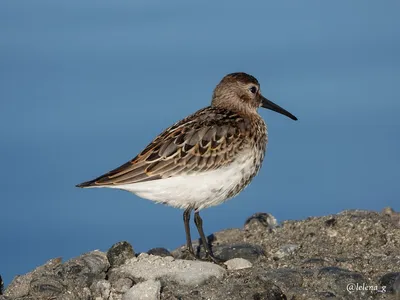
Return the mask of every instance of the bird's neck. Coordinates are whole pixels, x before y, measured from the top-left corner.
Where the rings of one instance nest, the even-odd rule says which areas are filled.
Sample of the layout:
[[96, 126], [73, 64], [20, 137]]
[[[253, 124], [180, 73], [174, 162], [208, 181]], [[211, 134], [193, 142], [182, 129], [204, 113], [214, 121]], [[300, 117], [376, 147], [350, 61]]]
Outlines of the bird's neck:
[[238, 99], [237, 101], [232, 101], [232, 99], [226, 99], [223, 97], [219, 97], [217, 98], [213, 98], [211, 105], [213, 107], [221, 108], [224, 109], [235, 112], [236, 113], [245, 117], [253, 117], [258, 116], [259, 118], [259, 115], [256, 109], [249, 104], [245, 103], [242, 101]]

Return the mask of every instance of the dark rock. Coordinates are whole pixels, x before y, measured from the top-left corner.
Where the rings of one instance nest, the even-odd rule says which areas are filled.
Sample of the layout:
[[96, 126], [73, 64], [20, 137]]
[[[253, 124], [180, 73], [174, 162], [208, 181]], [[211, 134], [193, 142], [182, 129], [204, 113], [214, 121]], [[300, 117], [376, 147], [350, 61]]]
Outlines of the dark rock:
[[283, 290], [288, 290], [294, 287], [299, 287], [303, 285], [303, 277], [305, 272], [309, 272], [308, 276], [311, 276], [312, 272], [300, 270], [286, 268], [284, 269], [269, 270], [264, 272], [260, 272], [260, 277], [266, 281], [270, 281], [277, 285]]
[[63, 278], [63, 283], [66, 287], [67, 292], [63, 293], [63, 297], [70, 297], [67, 299], [87, 299], [93, 296], [92, 295], [90, 288], [95, 282], [102, 280], [106, 278], [106, 273], [110, 267], [109, 262], [105, 253], [98, 251], [93, 251], [70, 260], [61, 265], [57, 271], [57, 275]]
[[265, 255], [263, 250], [260, 246], [256, 245], [248, 244], [242, 243], [244, 244], [240, 244], [226, 245], [216, 246], [213, 250], [216, 256], [217, 257], [222, 260], [225, 261], [235, 258], [242, 258], [247, 260], [253, 263], [261, 257]]
[[4, 285], [1, 275], [0, 276], [0, 295], [3, 295], [4, 287]]
[[59, 276], [53, 276], [45, 275], [33, 279], [30, 283], [30, 295], [37, 298], [47, 298], [51, 299], [59, 296], [66, 291], [66, 286], [63, 285], [62, 280]]
[[167, 249], [163, 248], [154, 248], [150, 249], [147, 253], [149, 254], [163, 257], [168, 256], [172, 256], [172, 255]]
[[358, 282], [362, 283], [364, 279], [362, 275], [358, 273], [350, 271], [350, 270], [343, 269], [336, 267], [323, 267], [316, 272], [316, 276], [319, 277], [333, 278], [336, 280], [343, 280], [341, 279], [347, 280], [351, 280], [351, 282]]
[[395, 280], [395, 281], [392, 286], [393, 291], [398, 298], [400, 298], [400, 275], [398, 275]]
[[330, 227], [332, 227], [336, 225], [336, 221], [337, 222], [335, 217], [333, 217], [329, 218], [329, 219], [325, 221], [325, 226]]
[[76, 258], [71, 259], [61, 265], [57, 270], [58, 274], [68, 279], [83, 278], [84, 276], [90, 286], [91, 280], [96, 278], [103, 279], [107, 270], [109, 269], [110, 265], [108, 260], [106, 256], [103, 252], [97, 251], [93, 251], [82, 255]]
[[[215, 257], [220, 260], [225, 261], [235, 258], [242, 258], [253, 262], [265, 255], [263, 250], [260, 246], [246, 243], [241, 243], [239, 244], [230, 244], [214, 245], [210, 245], [210, 249], [211, 248]], [[178, 259], [193, 259], [187, 252], [185, 246], [177, 249], [172, 252], [173, 256]], [[199, 258], [205, 260], [206, 258], [204, 249], [202, 245], [194, 244], [194, 248]]]
[[257, 300], [281, 300], [285, 300], [287, 299], [286, 295], [283, 294], [282, 291], [280, 291], [278, 287], [275, 286], [269, 290], [262, 292], [257, 292], [252, 295], [252, 299]]
[[349, 294], [349, 291], [347, 289], [349, 284], [361, 285], [367, 282], [361, 274], [344, 269], [336, 267], [323, 267], [315, 272], [314, 277], [319, 279], [317, 280], [321, 283], [320, 289], [326, 293], [331, 293], [341, 298], [346, 299], [353, 299], [350, 297], [356, 298], [360, 296], [363, 296], [367, 293], [363, 293], [363, 291], [354, 291], [354, 294]]
[[255, 213], [246, 220], [244, 226], [244, 230], [254, 232], [252, 233], [267, 232], [271, 232], [276, 228], [278, 224], [276, 218], [270, 214], [266, 213]]
[[89, 299], [92, 295], [89, 288], [93, 282], [106, 278], [106, 272], [110, 266], [105, 253], [98, 251], [94, 251], [85, 254], [61, 264], [61, 258], [51, 260], [44, 265], [25, 275], [16, 277], [11, 284], [7, 287], [6, 294], [10, 299], [26, 299], [26, 297], [34, 299], [51, 299], [55, 298], [60, 299]]
[[256, 245], [241, 243], [243, 244], [225, 245], [219, 245], [212, 248], [215, 256], [221, 260], [226, 261], [235, 258], [242, 258], [247, 260], [251, 262], [255, 262], [257, 260], [261, 257], [265, 255], [263, 250], [260, 246]]
[[[399, 290], [397, 285], [399, 285], [400, 283], [400, 272], [393, 272], [383, 275], [379, 280], [379, 285], [382, 287], [386, 287], [386, 292], [393, 293]], [[395, 284], [396, 282], [396, 286]]]
[[122, 241], [115, 244], [107, 251], [107, 257], [111, 266], [112, 267], [116, 267], [121, 265], [125, 263], [125, 261], [135, 256], [135, 253], [132, 246], [127, 242], [126, 241]]

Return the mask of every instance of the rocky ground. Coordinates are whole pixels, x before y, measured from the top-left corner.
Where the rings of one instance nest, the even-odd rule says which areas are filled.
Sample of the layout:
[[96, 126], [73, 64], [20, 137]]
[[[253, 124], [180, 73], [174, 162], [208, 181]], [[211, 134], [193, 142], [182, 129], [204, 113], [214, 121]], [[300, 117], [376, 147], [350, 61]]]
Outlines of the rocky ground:
[[[386, 207], [381, 213], [368, 211], [345, 211], [336, 215], [310, 218], [300, 221], [286, 221], [279, 225], [273, 216], [263, 213], [254, 214], [245, 223], [243, 228], [228, 229], [209, 236], [209, 241], [216, 256], [226, 262], [222, 266], [199, 260], [188, 260], [182, 247], [171, 252], [162, 248], [151, 249], [148, 253], [135, 254], [131, 245], [126, 242], [117, 243], [105, 253], [98, 251], [87, 253], [65, 262], [58, 258], [53, 259], [29, 273], [15, 278], [3, 292], [0, 279], [0, 300], [13, 299], [27, 300], [32, 299], [184, 299], [291, 299], [295, 300], [332, 299], [400, 299], [400, 214]], [[196, 241], [199, 257], [205, 256], [202, 249]]]

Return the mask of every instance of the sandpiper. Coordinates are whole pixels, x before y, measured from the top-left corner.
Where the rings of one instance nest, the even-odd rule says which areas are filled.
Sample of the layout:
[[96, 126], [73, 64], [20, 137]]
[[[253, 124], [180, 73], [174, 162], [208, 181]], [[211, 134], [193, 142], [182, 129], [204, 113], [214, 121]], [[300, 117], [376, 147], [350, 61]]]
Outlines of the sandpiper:
[[202, 109], [169, 127], [152, 141], [143, 151], [134, 158], [121, 166], [95, 179], [77, 185], [77, 187], [86, 188], [105, 187], [126, 190], [146, 199], [184, 209], [183, 216], [186, 239], [187, 251], [194, 257], [189, 224], [191, 213], [194, 209], [194, 221], [198, 230], [207, 258], [217, 263], [205, 236], [199, 211], [204, 208], [220, 204], [241, 192], [251, 181], [260, 169], [265, 153], [267, 141], [267, 126], [257, 111], [260, 106], [285, 115], [292, 119], [297, 120], [295, 116], [262, 96], [259, 83], [256, 78], [245, 73], [233, 73], [225, 76], [214, 90], [210, 106]]

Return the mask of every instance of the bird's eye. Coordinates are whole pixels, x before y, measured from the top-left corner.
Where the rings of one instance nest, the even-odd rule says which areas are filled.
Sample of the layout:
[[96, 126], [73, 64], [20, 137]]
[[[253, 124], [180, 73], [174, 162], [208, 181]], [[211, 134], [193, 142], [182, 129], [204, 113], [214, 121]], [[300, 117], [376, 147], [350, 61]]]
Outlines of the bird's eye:
[[249, 89], [251, 93], [255, 94], [257, 92], [257, 88], [255, 86], [251, 86], [253, 87], [249, 87], [251, 88]]

